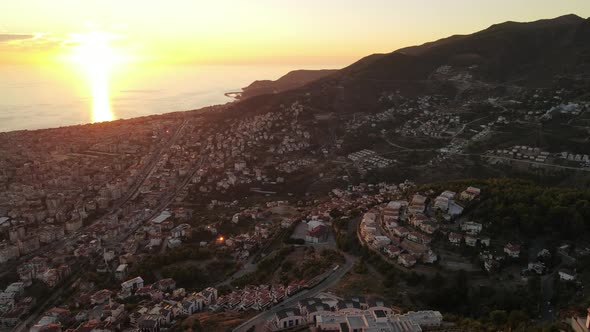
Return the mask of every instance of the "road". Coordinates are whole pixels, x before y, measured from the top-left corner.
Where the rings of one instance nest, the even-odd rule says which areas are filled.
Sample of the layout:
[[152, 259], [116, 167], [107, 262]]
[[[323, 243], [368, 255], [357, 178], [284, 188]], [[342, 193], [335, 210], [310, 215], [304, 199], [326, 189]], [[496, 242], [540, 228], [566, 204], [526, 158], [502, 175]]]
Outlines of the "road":
[[[143, 222], [138, 223], [138, 226], [131, 230], [128, 234], [126, 238], [127, 239], [132, 236], [139, 228], [143, 226], [145, 222], [150, 220], [154, 218], [170, 205], [175, 198], [184, 188], [190, 181], [202, 165], [204, 162], [204, 157], [201, 157], [198, 162], [194, 165], [190, 174], [186, 175], [184, 179], [177, 185], [176, 189], [161, 199], [160, 204], [153, 210], [151, 214], [146, 217]], [[165, 252], [165, 249], [162, 250]]]
[[[590, 168], [584, 167], [577, 167], [558, 165], [541, 162], [532, 161], [521, 159], [516, 159], [507, 157], [492, 155], [481, 154], [480, 156], [483, 158], [490, 158], [517, 162], [526, 163], [539, 166], [557, 168], [582, 171], [590, 172]], [[463, 155], [469, 155], [469, 154], [460, 154]], [[475, 154], [471, 154], [470, 155], [474, 155]]]
[[[405, 147], [392, 142], [383, 135], [382, 137], [385, 141], [387, 143], [391, 146], [398, 148], [404, 151], [434, 151], [437, 149], [418, 149]], [[393, 151], [392, 153], [394, 153]]]
[[553, 272], [546, 275], [541, 276], [540, 280], [541, 286], [541, 300], [542, 302], [540, 308], [541, 320], [547, 322], [554, 321], [554, 312], [553, 307], [550, 302], [553, 296], [553, 285], [555, 274], [557, 270], [556, 268]]
[[277, 305], [253, 317], [240, 325], [233, 330], [235, 332], [244, 332], [253, 326], [255, 326], [255, 331], [263, 331], [266, 324], [278, 311], [296, 304], [300, 300], [316, 296], [327, 289], [336, 285], [340, 280], [353, 266], [357, 259], [357, 257], [342, 253], [347, 261], [323, 281], [311, 289], [300, 292], [289, 298]]
[[55, 302], [62, 296], [66, 289], [70, 288], [78, 278], [80, 273], [85, 269], [81, 268], [77, 271], [72, 273], [72, 274], [67, 280], [63, 282], [62, 286], [58, 288], [46, 299], [40, 304], [37, 307], [34, 311], [29, 313], [26, 318], [11, 330], [13, 332], [24, 332], [29, 330], [29, 327], [36, 323], [47, 310], [54, 305]]

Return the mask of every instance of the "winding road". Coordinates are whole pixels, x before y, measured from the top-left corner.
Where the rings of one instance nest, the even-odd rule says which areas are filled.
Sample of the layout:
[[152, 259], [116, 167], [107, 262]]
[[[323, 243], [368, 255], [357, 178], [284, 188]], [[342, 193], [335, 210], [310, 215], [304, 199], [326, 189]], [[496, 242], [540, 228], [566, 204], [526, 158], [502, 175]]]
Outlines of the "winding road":
[[345, 258], [345, 263], [336, 270], [325, 279], [317, 285], [310, 289], [302, 291], [269, 309], [255, 316], [232, 330], [235, 332], [244, 332], [253, 327], [254, 325], [256, 331], [264, 331], [264, 328], [269, 320], [279, 311], [285, 308], [293, 306], [300, 300], [316, 296], [327, 289], [336, 285], [340, 280], [353, 266], [357, 259], [357, 257], [341, 252]]

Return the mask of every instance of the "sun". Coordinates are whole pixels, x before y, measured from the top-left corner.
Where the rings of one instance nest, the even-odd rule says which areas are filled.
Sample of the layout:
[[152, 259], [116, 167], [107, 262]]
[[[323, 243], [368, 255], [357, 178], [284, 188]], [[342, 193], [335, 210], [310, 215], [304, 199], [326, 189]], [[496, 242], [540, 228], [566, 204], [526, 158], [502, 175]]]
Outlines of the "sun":
[[114, 114], [111, 107], [109, 89], [109, 78], [114, 65], [121, 57], [110, 44], [117, 36], [104, 31], [93, 31], [85, 33], [72, 35], [70, 42], [73, 46], [72, 58], [75, 63], [81, 66], [87, 77], [91, 92], [92, 98], [92, 122], [101, 122], [114, 120]]

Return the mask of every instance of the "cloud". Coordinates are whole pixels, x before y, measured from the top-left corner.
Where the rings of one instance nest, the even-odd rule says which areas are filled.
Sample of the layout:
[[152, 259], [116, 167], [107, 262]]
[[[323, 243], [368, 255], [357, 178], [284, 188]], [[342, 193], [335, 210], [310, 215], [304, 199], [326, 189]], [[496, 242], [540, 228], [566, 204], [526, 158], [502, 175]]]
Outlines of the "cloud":
[[36, 35], [34, 34], [0, 34], [0, 43], [2, 42], [6, 42], [18, 40], [23, 40], [32, 39], [36, 37]]

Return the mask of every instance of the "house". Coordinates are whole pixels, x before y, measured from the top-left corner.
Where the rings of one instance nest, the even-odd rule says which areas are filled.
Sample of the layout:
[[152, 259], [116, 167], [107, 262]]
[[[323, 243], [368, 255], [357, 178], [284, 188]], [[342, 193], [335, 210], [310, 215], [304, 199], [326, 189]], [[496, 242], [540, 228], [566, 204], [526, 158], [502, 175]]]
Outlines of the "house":
[[9, 308], [11, 308], [15, 305], [16, 301], [16, 295], [18, 294], [11, 292], [0, 292], [0, 306], [5, 306]]
[[113, 293], [109, 290], [105, 289], [95, 292], [90, 298], [91, 304], [104, 304], [110, 302], [111, 297]]
[[463, 235], [458, 233], [450, 232], [448, 236], [449, 242], [452, 244], [457, 246], [460, 245], [463, 238]]
[[407, 236], [407, 239], [414, 242], [422, 244], [429, 244], [432, 240], [430, 236], [414, 231], [410, 231]]
[[403, 238], [407, 236], [409, 232], [407, 228], [403, 227], [400, 226], [393, 229], [393, 233], [397, 236], [401, 238]]
[[415, 257], [413, 255], [406, 253], [404, 254], [399, 255], [398, 259], [398, 263], [404, 266], [405, 267], [411, 267], [415, 265], [417, 261]]
[[469, 221], [462, 224], [461, 225], [461, 230], [473, 235], [479, 234], [482, 230], [483, 229], [483, 225], [481, 223], [471, 222], [473, 221]]
[[13, 283], [12, 283], [6, 287], [5, 292], [10, 293], [15, 293], [17, 297], [21, 298], [24, 294], [25, 284], [22, 282], [15, 282]]
[[216, 288], [211, 287], [207, 287], [207, 288], [200, 292], [199, 294], [204, 297], [204, 304], [209, 305], [214, 304], [218, 297], [218, 293]]
[[401, 251], [401, 250], [398, 246], [394, 245], [389, 245], [384, 248], [384, 252], [390, 257], [393, 258], [397, 258], [399, 255]]
[[433, 234], [438, 230], [439, 226], [435, 223], [431, 221], [429, 221], [422, 223], [419, 227], [419, 229], [428, 234]]
[[464, 208], [462, 205], [455, 201], [450, 201], [449, 203], [449, 207], [447, 212], [448, 214], [448, 218], [452, 217], [453, 216], [461, 215], [463, 212]]
[[336, 310], [340, 313], [351, 314], [355, 314], [360, 313], [364, 310], [362, 302], [365, 300], [361, 299], [357, 299], [349, 298], [347, 299], [338, 301], [336, 305]]
[[419, 194], [415, 194], [412, 198], [412, 199], [408, 208], [408, 212], [412, 214], [415, 213], [423, 213], [425, 210], [425, 205], [427, 198], [426, 196], [423, 196]]
[[386, 236], [375, 236], [373, 240], [374, 245], [378, 248], [381, 248], [390, 244], [391, 242], [390, 238], [389, 238]]
[[55, 317], [47, 316], [43, 316], [37, 323], [30, 328], [30, 332], [52, 331], [61, 331], [61, 326]]
[[143, 287], [144, 283], [144, 280], [140, 277], [136, 277], [134, 278], [126, 281], [122, 283], [121, 282], [121, 287], [124, 292], [133, 292]]
[[286, 308], [288, 309], [283, 309], [277, 312], [274, 317], [273, 321], [273, 325], [270, 330], [276, 331], [293, 327], [307, 324], [306, 318], [303, 316], [298, 308]]
[[191, 227], [190, 225], [185, 223], [186, 224], [181, 224], [177, 226], [171, 230], [171, 237], [174, 238], [181, 238], [190, 237], [191, 235]]
[[156, 284], [156, 287], [163, 292], [171, 292], [176, 289], [176, 282], [171, 278], [160, 279]]
[[460, 194], [460, 199], [466, 201], [470, 201], [475, 199], [480, 196], [481, 190], [478, 188], [472, 187], [470, 186]]
[[566, 269], [562, 269], [558, 272], [560, 280], [565, 281], [572, 281], [576, 279], [576, 273], [573, 271]]
[[404, 241], [400, 243], [400, 245], [401, 249], [408, 253], [412, 254], [413, 255], [417, 258], [427, 253], [430, 249], [427, 245], [411, 241]]
[[156, 332], [160, 331], [160, 327], [161, 323], [160, 317], [157, 315], [152, 314], [148, 314], [146, 315], [142, 315], [138, 320], [138, 324], [137, 324], [140, 332]]
[[330, 307], [328, 304], [321, 302], [317, 303], [315, 303], [306, 305], [304, 309], [304, 310], [306, 314], [306, 318], [307, 322], [315, 324], [317, 315], [320, 315], [332, 312]]
[[451, 203], [453, 199], [456, 195], [456, 193], [451, 191], [445, 191], [442, 193], [435, 199], [434, 206], [435, 209], [439, 209], [443, 211], [448, 211], [450, 203]]
[[470, 235], [467, 235], [465, 238], [465, 242], [467, 246], [474, 247], [476, 246], [477, 242], [477, 238]]
[[328, 228], [321, 220], [313, 219], [307, 223], [308, 227], [305, 240], [311, 243], [322, 243], [327, 241], [328, 235]]
[[438, 259], [438, 255], [433, 252], [432, 250], [429, 250], [421, 256], [421, 260], [423, 263], [430, 264], [435, 263]]
[[399, 316], [404, 320], [412, 321], [418, 324], [422, 328], [430, 328], [439, 327], [442, 323], [443, 317], [441, 313], [437, 311], [419, 311], [415, 312], [411, 311]]
[[189, 299], [185, 299], [181, 301], [182, 312], [181, 310], [182, 315], [187, 316], [191, 315], [199, 311], [197, 307], [197, 305], [196, 301], [193, 301]]
[[413, 215], [412, 216], [409, 221], [411, 225], [415, 227], [419, 227], [424, 223], [428, 221], [428, 217], [422, 213], [417, 213]]
[[386, 315], [390, 315], [394, 312], [393, 311], [390, 304], [381, 299], [375, 298], [370, 298], [365, 302], [367, 302], [368, 310], [373, 312], [378, 310], [383, 311]]
[[128, 265], [126, 264], [120, 264], [115, 271], [115, 278], [118, 280], [124, 280], [126, 277], [127, 279], [128, 269]]
[[521, 246], [509, 243], [504, 247], [504, 252], [510, 257], [514, 258], [518, 258], [520, 255], [520, 247]]
[[547, 271], [547, 269], [544, 263], [540, 262], [534, 262], [528, 264], [528, 270], [531, 271], [535, 272], [536, 274], [541, 275], [545, 274]]
[[369, 212], [364, 214], [361, 222], [367, 223], [368, 222], [373, 222], [373, 224], [376, 220], [376, 215], [375, 213], [371, 213]]

